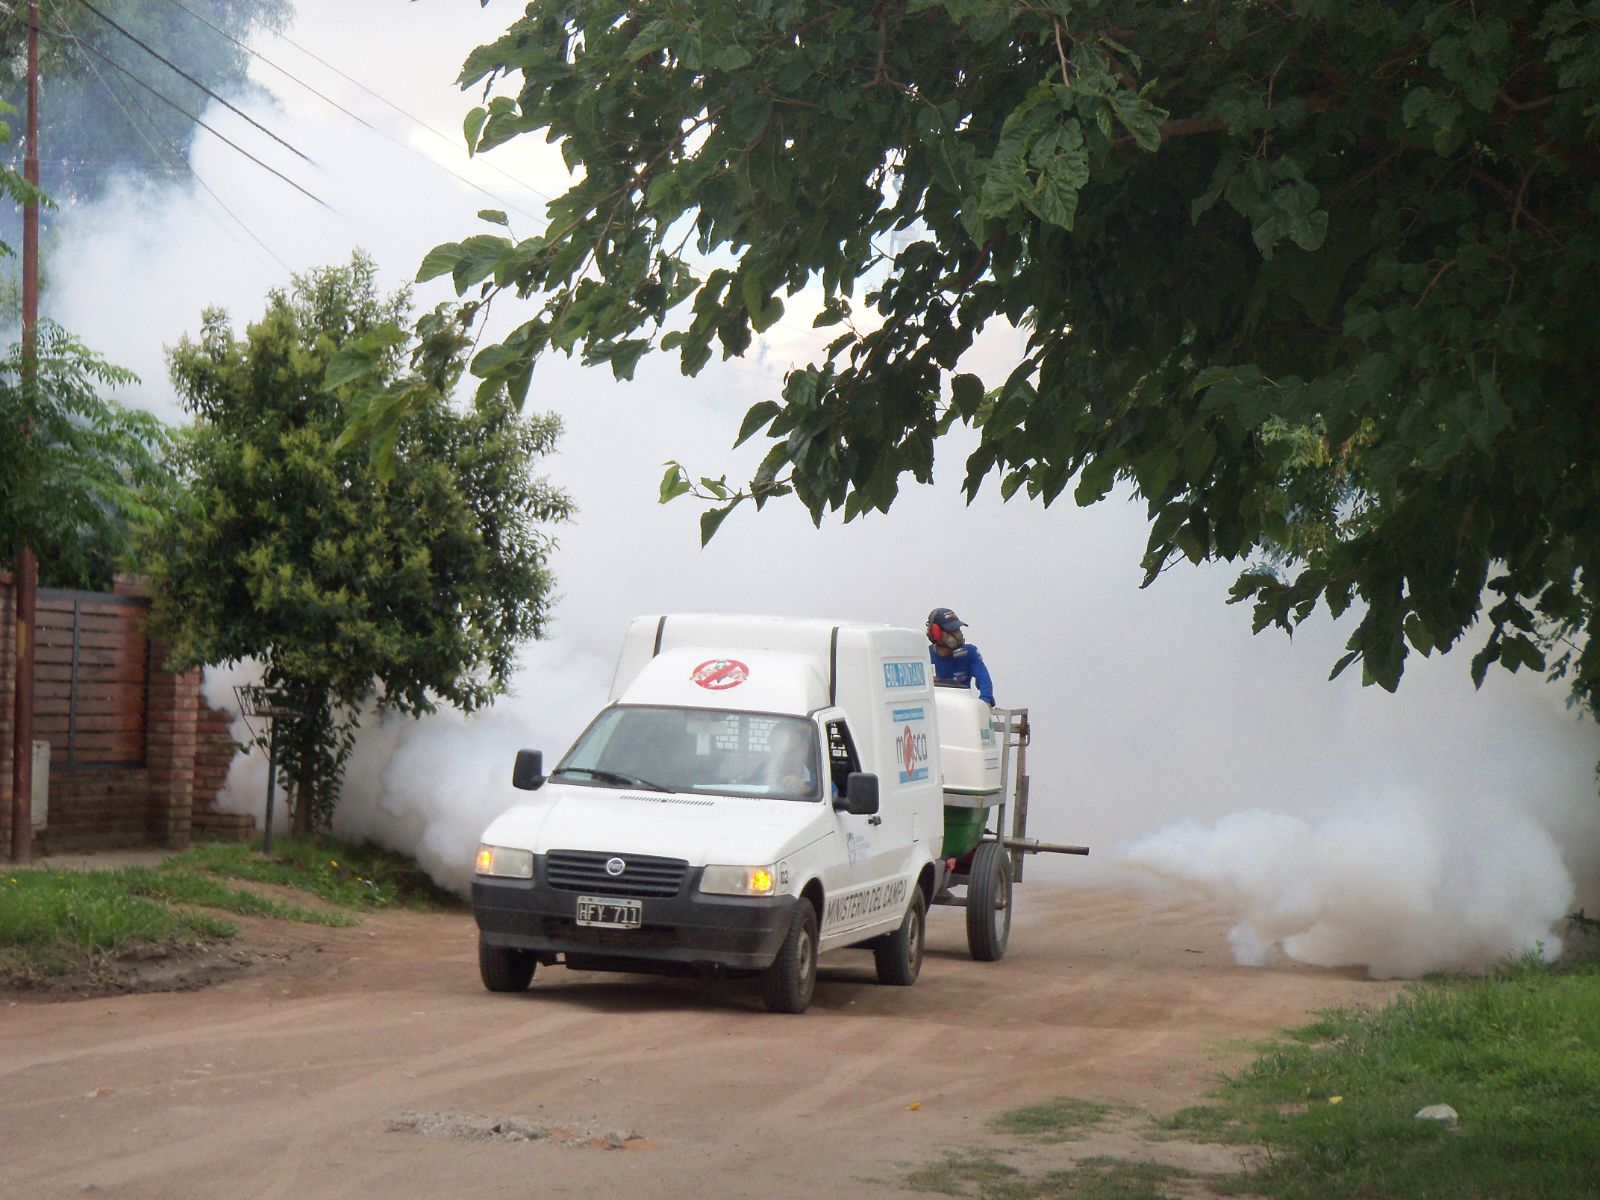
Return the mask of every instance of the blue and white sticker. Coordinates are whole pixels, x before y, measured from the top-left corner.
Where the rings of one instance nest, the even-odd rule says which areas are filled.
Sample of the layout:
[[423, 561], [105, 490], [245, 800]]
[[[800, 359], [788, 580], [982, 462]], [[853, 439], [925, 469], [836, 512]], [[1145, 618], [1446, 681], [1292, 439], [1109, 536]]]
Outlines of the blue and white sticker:
[[890, 727], [894, 741], [892, 753], [898, 769], [898, 782], [902, 784], [924, 781], [929, 778], [930, 743], [927, 709], [921, 705], [913, 707], [892, 707], [890, 713]]
[[921, 688], [926, 686], [926, 663], [919, 660], [887, 661], [883, 663], [884, 685], [886, 689]]

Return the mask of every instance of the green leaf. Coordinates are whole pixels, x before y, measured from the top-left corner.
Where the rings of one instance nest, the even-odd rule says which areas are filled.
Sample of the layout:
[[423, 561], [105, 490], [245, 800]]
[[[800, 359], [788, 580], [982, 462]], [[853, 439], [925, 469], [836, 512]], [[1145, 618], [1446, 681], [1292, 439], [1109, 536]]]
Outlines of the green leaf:
[[465, 251], [459, 243], [447, 243], [435, 247], [426, 254], [416, 276], [416, 282], [424, 282], [453, 271], [462, 258]]
[[485, 221], [509, 227], [509, 221], [507, 215], [504, 211], [495, 209], [481, 209], [477, 214], [479, 218]]
[[779, 321], [783, 315], [785, 310], [783, 302], [775, 296], [769, 299], [759, 310], [751, 310], [751, 326], [758, 333], [766, 331]]
[[977, 375], [966, 373], [954, 375], [951, 380], [952, 407], [962, 419], [970, 421], [975, 417], [985, 395], [985, 390], [981, 380]]
[[464, 139], [470, 156], [475, 154], [483, 127], [488, 118], [488, 110], [483, 107], [475, 107], [466, 114], [463, 124]]
[[1075, 501], [1081, 508], [1095, 503], [1104, 498], [1109, 492], [1115, 481], [1115, 466], [1103, 455], [1092, 460], [1084, 466], [1074, 495]]
[[470, 237], [459, 245], [460, 255], [450, 271], [458, 294], [492, 275], [500, 262], [513, 248], [509, 239], [496, 235], [481, 234]]
[[386, 322], [344, 343], [330, 358], [325, 369], [321, 385], [323, 391], [332, 391], [369, 375], [379, 368], [389, 350], [407, 340], [408, 334], [396, 324]]
[[721, 508], [709, 509], [702, 513], [700, 518], [701, 540], [702, 547], [708, 544], [720, 526], [735, 506], [733, 503]]
[[776, 401], [760, 401], [747, 410], [734, 445], [736, 447], [742, 444], [771, 421], [781, 410], [781, 406]]
[[749, 51], [738, 45], [728, 45], [712, 50], [705, 58], [706, 67], [729, 72], [736, 71], [748, 65], [753, 61], [753, 57]]
[[629, 60], [635, 62], [655, 54], [670, 45], [678, 29], [672, 22], [658, 18], [647, 23], [639, 32], [627, 49], [626, 55]]
[[666, 470], [661, 480], [659, 494], [659, 503], [663, 504], [692, 491], [692, 485], [685, 469], [677, 461], [670, 461], [666, 464]]
[[1337, 662], [1328, 676], [1329, 681], [1336, 679], [1349, 666], [1361, 657], [1361, 651], [1353, 650], [1342, 656]]

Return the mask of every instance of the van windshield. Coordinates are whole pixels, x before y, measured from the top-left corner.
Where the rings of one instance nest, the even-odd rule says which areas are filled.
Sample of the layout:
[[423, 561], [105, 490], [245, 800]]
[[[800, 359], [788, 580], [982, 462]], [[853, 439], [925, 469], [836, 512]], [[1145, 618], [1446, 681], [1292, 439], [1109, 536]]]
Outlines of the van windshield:
[[551, 774], [565, 783], [611, 787], [623, 786], [676, 792], [765, 796], [798, 801], [820, 799], [819, 736], [816, 726], [806, 718], [769, 714], [651, 706], [611, 706], [600, 713]]

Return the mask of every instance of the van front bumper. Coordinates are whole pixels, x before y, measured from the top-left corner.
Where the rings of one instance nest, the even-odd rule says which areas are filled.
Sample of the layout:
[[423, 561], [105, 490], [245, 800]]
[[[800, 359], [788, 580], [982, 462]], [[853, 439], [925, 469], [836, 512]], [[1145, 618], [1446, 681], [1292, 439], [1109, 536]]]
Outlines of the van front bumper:
[[532, 880], [475, 875], [472, 885], [472, 908], [483, 943], [533, 951], [547, 964], [562, 955], [570, 966], [645, 972], [713, 967], [740, 970], [762, 970], [773, 963], [789, 930], [797, 897], [738, 897], [699, 893], [700, 869], [691, 870], [676, 896], [641, 898], [642, 918], [639, 929], [619, 929], [579, 926], [576, 922], [578, 893], [549, 886], [543, 879], [542, 863], [538, 860]]

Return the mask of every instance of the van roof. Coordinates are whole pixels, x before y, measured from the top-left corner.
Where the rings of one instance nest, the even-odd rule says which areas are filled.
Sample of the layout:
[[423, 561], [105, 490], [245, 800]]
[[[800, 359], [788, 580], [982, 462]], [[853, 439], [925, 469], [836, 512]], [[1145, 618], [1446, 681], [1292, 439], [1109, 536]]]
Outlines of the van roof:
[[[703, 696], [700, 689], [725, 693], [730, 707], [756, 706], [756, 693], [766, 691], [765, 687], [744, 688], [735, 675], [749, 677], [756, 658], [771, 660], [768, 669], [759, 672], [766, 680], [788, 675], [783, 704], [774, 696], [764, 698], [769, 711], [809, 711], [833, 700], [839, 670], [861, 673], [863, 662], [888, 657], [902, 660], [926, 654], [918, 635], [907, 628], [880, 623], [740, 614], [685, 613], [636, 617], [631, 623], [612, 683], [611, 700], [634, 699], [634, 685], [654, 662], [651, 678], [643, 690], [661, 703], [669, 678], [681, 678], [683, 686], [698, 684], [689, 694]], [[686, 667], [678, 651], [694, 658]], [[695, 677], [704, 666], [705, 678]], [[800, 693], [809, 699], [802, 707]], [[655, 662], [664, 657], [672, 664]]]

